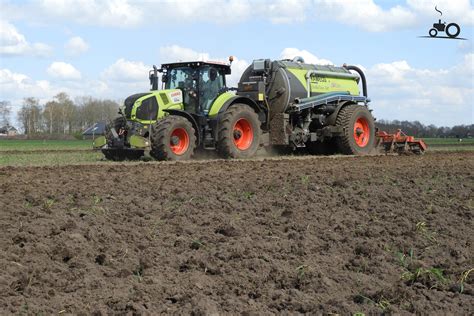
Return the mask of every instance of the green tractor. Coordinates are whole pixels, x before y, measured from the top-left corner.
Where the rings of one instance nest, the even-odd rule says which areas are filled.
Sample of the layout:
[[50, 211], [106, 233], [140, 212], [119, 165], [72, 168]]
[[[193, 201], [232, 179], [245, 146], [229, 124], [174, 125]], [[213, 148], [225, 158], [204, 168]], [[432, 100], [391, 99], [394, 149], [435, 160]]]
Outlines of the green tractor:
[[[290, 60], [272, 61], [268, 59], [255, 60], [243, 73], [237, 88], [226, 87], [226, 75], [231, 73], [230, 64], [200, 61], [163, 64], [159, 70], [155, 65], [149, 74], [152, 89], [148, 92], [131, 95], [125, 101], [120, 111], [121, 116], [107, 126], [106, 135], [95, 140], [94, 147], [102, 150], [107, 159], [119, 161], [139, 159], [147, 152], [157, 160], [186, 160], [191, 158], [197, 150], [215, 150], [223, 158], [244, 158], [254, 156], [260, 147], [274, 148], [280, 151], [290, 151], [302, 148], [313, 154], [343, 153], [361, 155], [371, 152], [375, 144], [375, 134], [374, 119], [368, 107], [367, 87], [364, 73], [356, 66], [323, 66], [308, 64], [300, 56]], [[158, 89], [158, 73], [161, 73], [162, 89]], [[361, 83], [363, 92], [360, 96], [359, 85]]]

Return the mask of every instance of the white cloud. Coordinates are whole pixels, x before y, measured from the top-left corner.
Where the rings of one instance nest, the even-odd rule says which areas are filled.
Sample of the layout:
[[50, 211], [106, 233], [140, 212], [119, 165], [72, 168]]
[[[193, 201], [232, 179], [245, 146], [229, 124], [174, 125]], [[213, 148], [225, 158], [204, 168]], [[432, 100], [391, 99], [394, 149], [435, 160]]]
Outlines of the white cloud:
[[281, 52], [280, 57], [282, 59], [293, 59], [293, 58], [298, 56], [303, 58], [304, 59], [306, 63], [324, 65], [332, 65], [333, 63], [329, 60], [325, 59], [321, 59], [306, 50], [300, 50], [296, 48], [286, 48]]
[[385, 119], [418, 120], [424, 123], [432, 123], [441, 126], [463, 123], [471, 125], [474, 120], [474, 88], [472, 78], [474, 79], [473, 52], [464, 56], [464, 60], [454, 67], [443, 69], [421, 69], [410, 66], [408, 62], [403, 60], [389, 63], [382, 63], [374, 65], [367, 70], [369, 96], [373, 99], [372, 107], [376, 116]]
[[45, 80], [34, 80], [27, 75], [15, 72], [8, 69], [0, 69], [0, 94], [2, 98], [11, 102], [14, 116], [21, 106], [25, 97], [34, 97], [39, 99], [41, 106], [49, 101], [60, 92], [64, 92], [73, 98], [81, 96], [86, 96], [90, 95], [96, 97], [117, 99], [116, 90], [110, 89], [105, 82], [99, 80], [61, 81], [52, 82]]
[[[39, 8], [46, 17], [51, 17], [75, 22], [88, 25], [95, 25], [119, 27], [126, 27], [135, 26], [143, 22], [143, 13], [141, 9], [141, 4], [137, 1], [134, 6], [130, 4], [125, 0], [71, 0], [67, 1], [59, 0], [44, 0], [39, 4]], [[152, 18], [156, 18], [155, 14]]]
[[102, 0], [43, 0], [38, 2], [33, 1], [27, 4], [5, 3], [4, 10], [16, 18], [34, 18], [36, 22], [66, 21], [89, 25], [97, 25], [111, 27], [133, 27], [146, 24], [173, 23], [178, 19], [182, 23], [202, 22], [216, 24], [239, 23], [243, 21], [256, 18], [269, 21], [274, 24], [300, 22], [305, 20], [308, 12], [311, 13], [311, 0], [286, 0], [262, 1], [240, 0], [189, 0], [181, 1], [177, 0], [153, 1]]
[[[438, 17], [447, 22], [456, 22], [462, 25], [474, 25], [474, 9], [470, 0], [460, 0], [456, 1], [448, 0], [407, 0], [405, 5], [395, 5], [385, 10], [373, 0], [314, 0], [315, 7], [311, 8], [316, 12], [317, 17], [330, 20], [334, 19], [341, 23], [358, 27], [371, 32], [381, 32], [412, 28], [422, 26], [428, 27], [431, 23], [435, 22]], [[435, 6], [445, 13], [442, 17], [435, 10]]]
[[[49, 82], [45, 80], [40, 80], [34, 81], [28, 76], [24, 74], [14, 72], [8, 69], [0, 69], [0, 89], [2, 97], [3, 98], [14, 101], [15, 100], [20, 100], [25, 97], [33, 96], [39, 98], [46, 97], [52, 94], [51, 86]], [[14, 104], [16, 102], [11, 102]]]
[[[216, 61], [228, 63], [228, 57], [224, 57], [210, 56], [210, 54], [206, 52], [198, 52], [188, 48], [183, 47], [176, 45], [160, 47], [160, 63], [174, 62], [179, 61]], [[234, 56], [234, 60], [231, 66], [231, 75], [227, 77], [227, 85], [232, 87], [237, 86], [237, 84], [243, 71], [249, 66], [249, 62], [240, 59]]]
[[42, 57], [46, 57], [51, 55], [52, 51], [51, 47], [43, 43], [34, 43], [32, 44], [27, 41], [24, 35], [19, 32], [14, 25], [6, 21], [0, 21], [0, 55], [7, 56], [18, 56], [29, 55]]
[[279, 0], [277, 1], [273, 1], [267, 4], [261, 4], [260, 13], [261, 14], [269, 19], [272, 23], [277, 24], [287, 24], [297, 22], [302, 22], [306, 20], [308, 12], [311, 12], [310, 1], [306, 0]]
[[65, 49], [67, 54], [71, 56], [77, 56], [85, 52], [89, 49], [89, 45], [80, 37], [76, 36], [71, 38], [70, 38], [65, 45]]
[[356, 26], [372, 32], [379, 32], [397, 29], [411, 27], [417, 23], [416, 15], [412, 11], [405, 7], [398, 5], [386, 10], [383, 9], [372, 0], [315, 0], [316, 8], [315, 8], [317, 16], [324, 19], [334, 19], [342, 23]]
[[147, 2], [146, 6], [146, 12], [154, 12], [158, 10], [162, 13], [160, 18], [164, 21], [176, 21], [177, 17], [181, 23], [192, 22], [207, 22], [221, 24], [240, 22], [244, 19], [247, 19], [255, 8], [249, 0], [232, 0], [228, 1], [218, 0], [187, 0], [184, 1]]
[[65, 21], [83, 24], [125, 28], [138, 26], [174, 23], [178, 20], [180, 24], [200, 23], [221, 24], [240, 23], [256, 19], [276, 24], [299, 23], [317, 18], [346, 24], [372, 32], [382, 32], [430, 25], [439, 15], [433, 10], [436, 4], [444, 13], [443, 17], [448, 23], [453, 21], [465, 25], [474, 25], [474, 9], [470, 0], [407, 0], [403, 3], [390, 6], [390, 1], [385, 1], [387, 8], [380, 6], [376, 0], [264, 0], [260, 1], [240, 0], [192, 0], [140, 1], [118, 0], [43, 0], [18, 4], [14, 2], [2, 3], [2, 11], [12, 19], [22, 18], [31, 21], [50, 24], [52, 21], [61, 22]]
[[210, 60], [210, 57], [208, 53], [203, 53], [197, 52], [189, 48], [181, 47], [177, 45], [171, 45], [169, 46], [161, 47], [159, 51], [160, 57], [160, 62], [163, 63], [182, 61], [201, 61]]
[[128, 82], [147, 82], [148, 78], [148, 72], [152, 66], [146, 66], [143, 62], [135, 61], [130, 61], [120, 58], [113, 64], [108, 67], [103, 71], [101, 75], [102, 79], [107, 81]]
[[66, 80], [77, 80], [81, 79], [81, 74], [75, 67], [70, 64], [63, 62], [54, 62], [47, 68], [47, 73], [51, 76], [55, 78]]
[[[430, 21], [435, 22], [437, 18], [439, 18], [448, 23], [453, 22], [459, 23], [463, 25], [474, 25], [474, 9], [471, 1], [467, 0], [458, 0], [454, 1], [450, 0], [407, 0], [407, 4], [412, 10], [416, 12], [418, 16]], [[443, 13], [442, 17], [439, 13], [435, 11], [435, 6]]]

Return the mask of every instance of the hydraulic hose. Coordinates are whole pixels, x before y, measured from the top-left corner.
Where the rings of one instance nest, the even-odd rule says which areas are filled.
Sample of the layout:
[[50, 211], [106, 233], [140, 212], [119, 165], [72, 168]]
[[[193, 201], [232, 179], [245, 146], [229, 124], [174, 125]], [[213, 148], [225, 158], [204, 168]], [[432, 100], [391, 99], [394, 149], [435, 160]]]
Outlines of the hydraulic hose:
[[348, 70], [352, 70], [356, 71], [359, 75], [362, 81], [362, 86], [363, 94], [366, 98], [368, 97], [367, 88], [366, 78], [364, 73], [363, 72], [359, 67], [351, 65], [348, 65], [344, 64], [343, 67]]

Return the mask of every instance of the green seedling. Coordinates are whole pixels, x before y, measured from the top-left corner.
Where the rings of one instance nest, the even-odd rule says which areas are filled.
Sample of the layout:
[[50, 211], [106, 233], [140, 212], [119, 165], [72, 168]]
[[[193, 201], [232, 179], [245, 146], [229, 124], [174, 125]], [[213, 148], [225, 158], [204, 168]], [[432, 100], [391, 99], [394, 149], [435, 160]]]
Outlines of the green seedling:
[[399, 252], [396, 254], [400, 264], [402, 267], [407, 268], [409, 264], [409, 261], [412, 261], [414, 257], [414, 253], [413, 248], [410, 248], [408, 255], [402, 252]]
[[416, 231], [420, 233], [425, 233], [427, 232], [426, 223], [424, 222], [418, 222], [416, 225]]
[[133, 275], [137, 278], [139, 282], [142, 282], [143, 278], [143, 274], [144, 270], [143, 266], [141, 265], [142, 264], [138, 265], [136, 269], [133, 271]]
[[383, 296], [376, 300], [370, 298], [359, 294], [358, 296], [363, 299], [363, 301], [369, 302], [373, 304], [384, 311], [391, 305], [390, 301]]
[[102, 198], [96, 195], [94, 195], [93, 198], [93, 204], [96, 205], [100, 203], [101, 201], [102, 203]]
[[193, 240], [191, 243], [191, 249], [197, 250], [201, 248], [201, 247], [205, 247], [205, 245], [202, 241], [198, 240]]
[[437, 242], [436, 238], [435, 237], [435, 233], [429, 231], [426, 222], [418, 222], [416, 225], [416, 232], [418, 233], [432, 242]]
[[297, 276], [298, 280], [302, 280], [305, 276], [308, 268], [310, 266], [306, 265], [301, 265], [296, 268], [297, 274]]
[[309, 175], [305, 175], [301, 177], [301, 181], [303, 185], [308, 185], [309, 183], [310, 178]]
[[55, 201], [54, 199], [49, 198], [44, 201], [43, 207], [48, 210], [54, 205]]
[[470, 273], [474, 271], [474, 268], [467, 270], [462, 273], [460, 280], [460, 293], [463, 293], [464, 289], [464, 284], [468, 278]]
[[149, 230], [148, 237], [153, 240], [154, 239], [157, 237], [160, 225], [160, 222], [158, 221], [151, 225], [151, 226]]
[[443, 273], [443, 269], [437, 268], [431, 267], [433, 268], [424, 268], [421, 267], [414, 270], [416, 271], [406, 271], [402, 274], [401, 278], [404, 280], [413, 284], [414, 282], [418, 281], [422, 282], [428, 280], [436, 282], [431, 288], [435, 287], [441, 283], [445, 283], [446, 279]]
[[254, 195], [256, 193], [252, 192], [244, 192], [243, 195], [246, 199], [251, 199]]

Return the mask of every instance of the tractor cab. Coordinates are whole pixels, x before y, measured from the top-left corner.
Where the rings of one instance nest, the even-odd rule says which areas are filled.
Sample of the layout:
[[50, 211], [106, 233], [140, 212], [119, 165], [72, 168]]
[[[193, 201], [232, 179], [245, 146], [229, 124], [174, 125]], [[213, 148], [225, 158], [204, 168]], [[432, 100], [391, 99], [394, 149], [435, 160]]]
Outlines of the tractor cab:
[[159, 71], [162, 72], [162, 89], [168, 90], [171, 89], [178, 89], [182, 91], [184, 108], [186, 112], [194, 113], [203, 115], [207, 115], [213, 102], [226, 87], [225, 75], [232, 73], [229, 65], [224, 63], [214, 62], [200, 62], [182, 62], [163, 64]]

